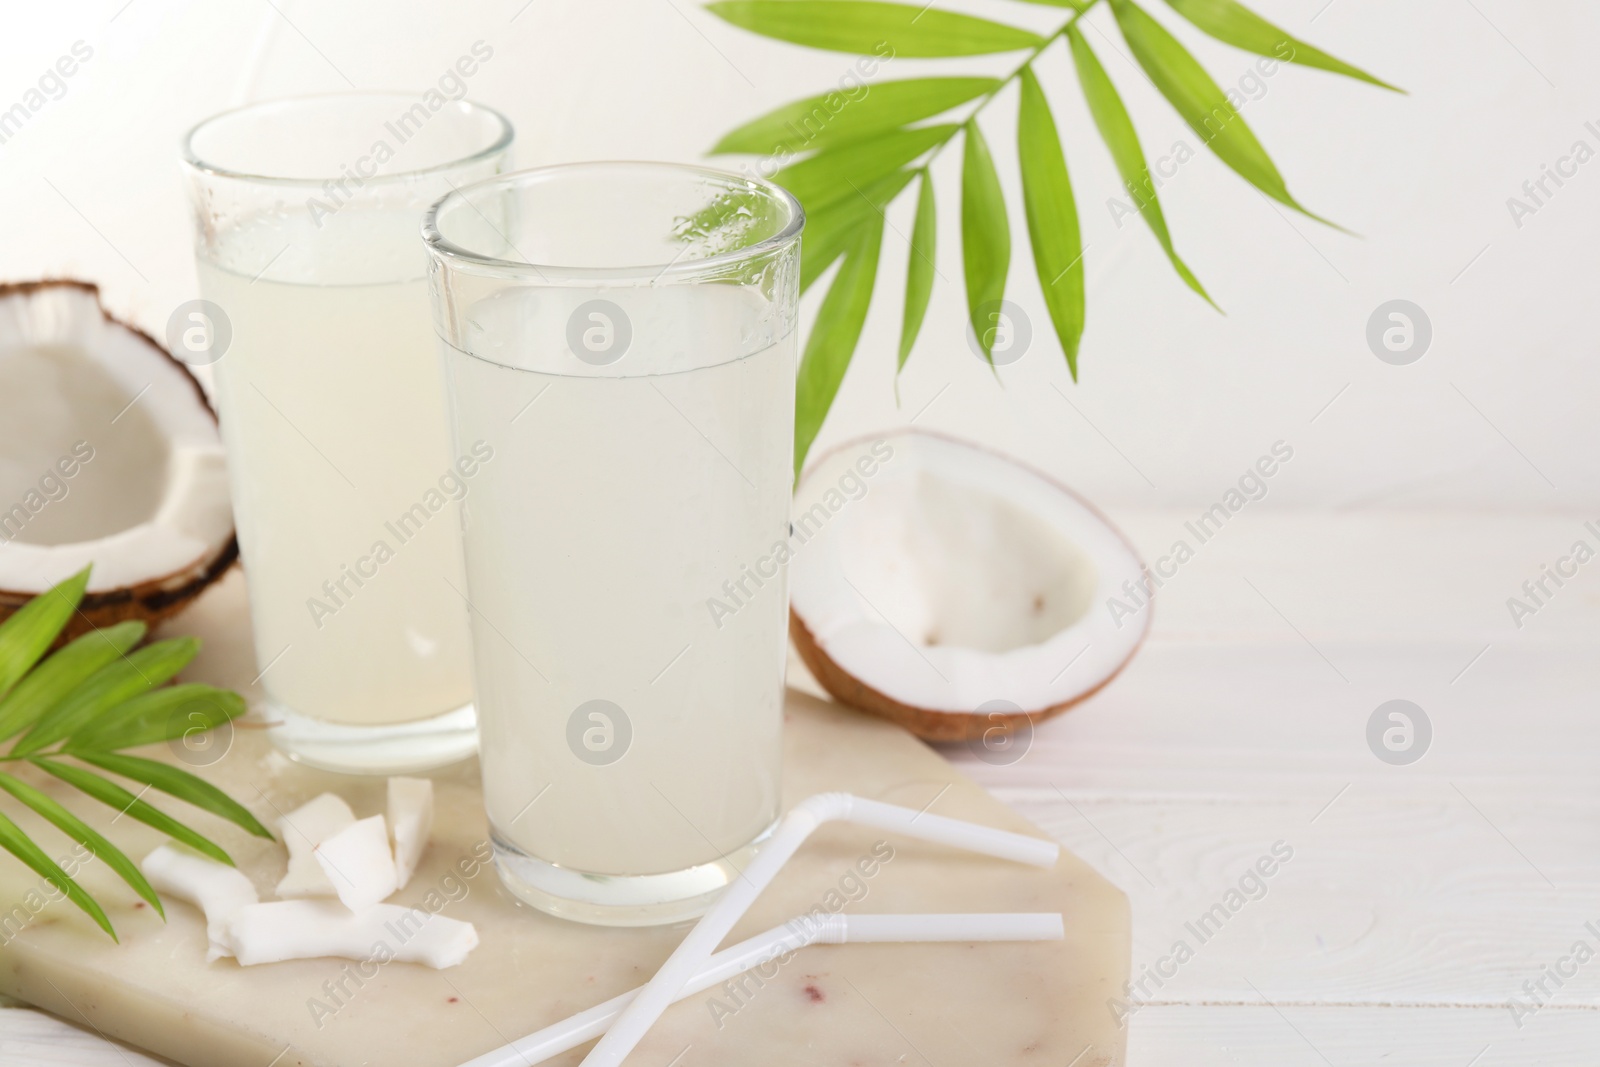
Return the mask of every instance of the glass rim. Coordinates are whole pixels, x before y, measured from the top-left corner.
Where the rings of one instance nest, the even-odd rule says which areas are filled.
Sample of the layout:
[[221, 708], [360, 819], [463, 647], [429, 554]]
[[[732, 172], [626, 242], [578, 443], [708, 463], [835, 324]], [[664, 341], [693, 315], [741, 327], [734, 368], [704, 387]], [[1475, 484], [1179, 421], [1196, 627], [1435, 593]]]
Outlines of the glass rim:
[[[317, 188], [341, 175], [327, 174], [309, 178], [266, 175], [224, 166], [205, 158], [194, 149], [195, 138], [216, 123], [240, 118], [251, 112], [286, 105], [331, 102], [360, 98], [385, 98], [416, 104], [419, 93], [399, 90], [352, 90], [285, 96], [247, 103], [212, 114], [188, 129], [180, 140], [180, 160], [184, 165], [209, 176], [274, 186]], [[463, 98], [448, 102], [490, 117], [499, 130], [490, 144], [468, 154], [423, 167], [374, 176], [364, 180], [364, 185], [397, 184], [416, 178], [477, 163], [507, 150], [514, 140], [514, 127], [500, 110]]]
[[[498, 272], [533, 273], [542, 281], [567, 280], [623, 280], [645, 278], [651, 283], [665, 277], [693, 276], [710, 273], [766, 255], [798, 240], [807, 219], [802, 204], [791, 192], [774, 182], [722, 169], [692, 164], [645, 160], [603, 160], [545, 165], [490, 177], [452, 191], [433, 203], [423, 215], [421, 237], [430, 254], [458, 266], [484, 268]], [[535, 263], [524, 259], [505, 259], [473, 251], [446, 238], [437, 227], [440, 213], [455, 200], [468, 204], [467, 195], [495, 184], [514, 188], [535, 179], [577, 175], [584, 171], [613, 171], [629, 169], [642, 170], [653, 169], [691, 175], [758, 192], [784, 207], [790, 214], [784, 226], [776, 233], [748, 245], [700, 259], [598, 267]]]

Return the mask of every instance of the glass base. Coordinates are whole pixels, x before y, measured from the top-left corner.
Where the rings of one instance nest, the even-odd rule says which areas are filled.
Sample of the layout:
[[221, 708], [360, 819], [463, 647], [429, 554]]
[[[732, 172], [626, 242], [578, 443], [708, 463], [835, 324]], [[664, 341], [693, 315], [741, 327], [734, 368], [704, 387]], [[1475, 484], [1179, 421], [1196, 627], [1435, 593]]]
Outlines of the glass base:
[[733, 880], [745, 869], [776, 826], [775, 821], [751, 842], [717, 860], [675, 872], [634, 876], [595, 874], [562, 867], [529, 855], [491, 831], [496, 868], [503, 885], [518, 899], [545, 913], [564, 919], [596, 925], [624, 927], [664, 925], [698, 918], [705, 913]]
[[442, 767], [474, 755], [478, 745], [475, 707], [470, 704], [431, 718], [398, 724], [366, 726], [336, 724], [308, 717], [270, 701], [266, 712], [277, 724], [267, 732], [272, 742], [291, 759], [314, 768], [348, 774], [389, 775], [411, 773]]

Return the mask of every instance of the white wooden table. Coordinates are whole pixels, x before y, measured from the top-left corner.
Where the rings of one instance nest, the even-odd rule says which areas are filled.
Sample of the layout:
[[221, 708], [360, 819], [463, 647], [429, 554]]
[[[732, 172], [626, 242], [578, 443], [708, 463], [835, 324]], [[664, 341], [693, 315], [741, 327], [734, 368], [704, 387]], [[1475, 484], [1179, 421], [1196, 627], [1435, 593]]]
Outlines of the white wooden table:
[[[1131, 1067], [1344, 1067], [1357, 1064], [1457, 1067], [1600, 1064], [1600, 578], [1600, 561], [1571, 580], [1517, 630], [1504, 601], [1585, 534], [1582, 516], [1242, 514], [1209, 544], [1162, 590], [1153, 637], [1121, 679], [1089, 704], [1040, 729], [1019, 763], [990, 767], [957, 746], [948, 756], [1120, 885], [1134, 901], [1134, 977], [1150, 972], [1129, 1020]], [[0, 1011], [0, 1064], [143, 1066], [156, 1061], [29, 1010]], [[1367, 720], [1389, 699], [1413, 700], [1430, 718], [1434, 734], [1425, 756], [1405, 767], [1383, 763], [1367, 745]], [[1159, 555], [1178, 533], [1185, 514], [1146, 513], [1118, 517], [1146, 554]], [[1293, 854], [1257, 885], [1246, 876], [1277, 844]], [[1580, 966], [1562, 962], [1582, 940], [1598, 955]], [[1553, 994], [1541, 1008], [1523, 984], [1543, 981]], [[1546, 967], [1575, 972], [1554, 986]]]

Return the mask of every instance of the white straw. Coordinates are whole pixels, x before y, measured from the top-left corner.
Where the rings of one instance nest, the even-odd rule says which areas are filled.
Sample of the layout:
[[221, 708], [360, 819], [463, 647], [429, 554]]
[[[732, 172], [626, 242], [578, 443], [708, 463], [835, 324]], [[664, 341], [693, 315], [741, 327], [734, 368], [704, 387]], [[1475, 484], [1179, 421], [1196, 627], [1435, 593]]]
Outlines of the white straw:
[[[988, 914], [831, 915], [817, 919], [805, 914], [746, 940], [711, 957], [674, 999], [682, 1000], [808, 944], [911, 942], [1034, 941], [1059, 940], [1064, 936], [1063, 918], [1057, 913], [998, 913]], [[531, 1067], [603, 1034], [643, 987], [639, 987], [470, 1061], [460, 1067]]]
[[679, 945], [582, 1062], [583, 1067], [618, 1067], [705, 963], [729, 931], [813, 831], [828, 821], [849, 821], [950, 846], [1046, 868], [1053, 866], [1060, 855], [1055, 843], [842, 793], [825, 793], [812, 796], [792, 808], [746, 870], [740, 874]]

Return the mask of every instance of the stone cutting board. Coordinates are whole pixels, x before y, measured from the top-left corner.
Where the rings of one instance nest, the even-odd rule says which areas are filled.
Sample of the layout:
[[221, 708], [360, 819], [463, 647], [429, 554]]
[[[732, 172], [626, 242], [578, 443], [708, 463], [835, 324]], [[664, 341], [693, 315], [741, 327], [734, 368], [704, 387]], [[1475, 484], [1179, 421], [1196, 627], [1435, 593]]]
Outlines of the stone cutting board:
[[[347, 961], [313, 959], [240, 969], [231, 959], [206, 966], [204, 923], [195, 909], [174, 900], [165, 924], [97, 861], [84, 866], [79, 879], [102, 901], [122, 940], [116, 945], [68, 902], [50, 903], [33, 914], [25, 901], [40, 879], [0, 855], [0, 991], [108, 1035], [193, 1067], [293, 1067], [297, 1065], [453, 1065], [596, 1003], [646, 980], [688, 928], [610, 929], [560, 922], [513, 902], [486, 866], [463, 878], [460, 865], [484, 848], [485, 828], [474, 764], [436, 775], [438, 816], [428, 854], [398, 903], [421, 904], [431, 889], [446, 901], [443, 913], [476, 923], [482, 942], [463, 966], [444, 971], [391, 963], [365, 978]], [[850, 874], [883, 836], [864, 828], [835, 824], [818, 831], [732, 934], [729, 944], [819, 905], [855, 912], [966, 911], [1061, 911], [1068, 937], [1058, 943], [815, 946], [741, 992], [706, 991], [675, 1006], [628, 1061], [645, 1067], [738, 1067], [924, 1065], [931, 1067], [1103, 1067], [1124, 1062], [1126, 1031], [1117, 1027], [1107, 1006], [1129, 976], [1130, 922], [1127, 898], [1070, 853], [1047, 872], [890, 836], [894, 857], [858, 882]], [[791, 690], [786, 713], [785, 803], [822, 790], [840, 790], [1028, 833], [1039, 832], [898, 728]], [[198, 771], [226, 789], [266, 823], [326, 789], [346, 795], [360, 817], [382, 811], [382, 783], [306, 770], [281, 758], [257, 731], [240, 728], [224, 758]], [[241, 579], [236, 571], [166, 630], [198, 634], [208, 644], [186, 677], [249, 690], [252, 666]], [[266, 897], [285, 867], [282, 849], [191, 808], [192, 823], [228, 849]], [[78, 797], [53, 779], [28, 775], [137, 858], [161, 842], [149, 828]], [[54, 857], [69, 855], [71, 844], [28, 812], [14, 816]], [[588, 1046], [550, 1062], [575, 1066]], [[185, 807], [162, 796], [159, 807]]]

